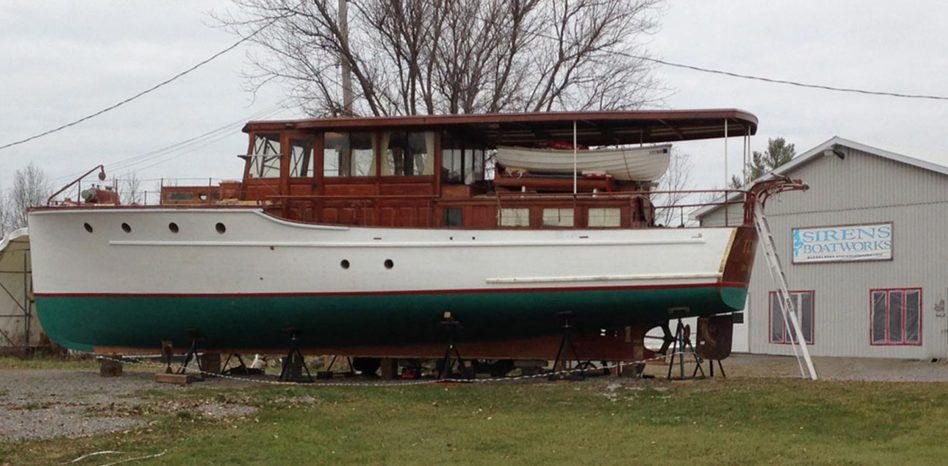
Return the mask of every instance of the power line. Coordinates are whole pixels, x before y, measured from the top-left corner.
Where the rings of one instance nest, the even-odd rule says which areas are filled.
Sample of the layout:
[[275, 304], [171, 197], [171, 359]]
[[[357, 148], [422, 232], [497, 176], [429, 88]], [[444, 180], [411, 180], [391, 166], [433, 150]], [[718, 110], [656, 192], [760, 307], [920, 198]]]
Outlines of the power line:
[[[609, 52], [636, 59], [673, 67], [706, 73], [720, 75], [742, 79], [753, 80], [775, 84], [781, 84], [799, 87], [876, 96], [883, 96], [912, 99], [918, 99], [948, 101], [948, 96], [921, 94], [913, 94], [889, 91], [878, 91], [855, 88], [833, 86], [751, 75], [716, 69], [674, 62], [610, 49]], [[495, 26], [501, 26], [498, 22], [484, 17], [474, 16], [479, 20]], [[559, 41], [559, 38], [536, 31], [537, 36]]]
[[634, 55], [619, 51], [612, 52], [629, 57], [673, 67], [713, 74], [721, 75], [743, 79], [754, 80], [771, 83], [782, 84], [800, 87], [818, 89], [840, 92], [855, 93], [868, 95], [883, 96], [914, 99], [920, 99], [948, 101], [948, 96], [931, 95], [921, 94], [910, 94], [898, 92], [882, 91], [877, 91], [854, 88], [840, 87], [802, 82], [744, 74], [723, 70], [714, 69], [679, 63], [648, 57]]
[[229, 46], [192, 66], [155, 85], [121, 101], [95, 112], [57, 127], [50, 129], [26, 138], [8, 143], [0, 146], [0, 150], [2, 150], [18, 145], [58, 132], [86, 121], [120, 107], [126, 104], [163, 87], [207, 64], [234, 49], [243, 43], [251, 39], [278, 20], [286, 16], [284, 15], [275, 18]]

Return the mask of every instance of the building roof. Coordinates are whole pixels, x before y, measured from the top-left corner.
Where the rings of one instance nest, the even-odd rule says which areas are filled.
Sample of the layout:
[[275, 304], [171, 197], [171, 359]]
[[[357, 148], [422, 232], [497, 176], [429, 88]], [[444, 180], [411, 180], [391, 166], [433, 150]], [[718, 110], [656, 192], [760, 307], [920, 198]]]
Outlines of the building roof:
[[[870, 146], [837, 136], [830, 139], [806, 152], [795, 157], [789, 162], [767, 173], [747, 184], [745, 188], [759, 181], [771, 178], [775, 175], [785, 175], [806, 164], [818, 159], [827, 151], [837, 146], [842, 146], [901, 163], [948, 176], [948, 167]], [[692, 214], [694, 218], [699, 218], [722, 207], [722, 205], [709, 205], [698, 209]], [[735, 201], [739, 199], [740, 193], [734, 193], [729, 196], [729, 201]]]
[[727, 126], [727, 133], [733, 136], [757, 133], [758, 119], [752, 113], [737, 109], [697, 109], [693, 110], [661, 110], [508, 113], [402, 116], [389, 117], [325, 118], [267, 121], [251, 121], [244, 126], [243, 132], [292, 130], [333, 131], [391, 129], [416, 130], [443, 130], [452, 129], [488, 144], [501, 145], [531, 145], [538, 140], [559, 140], [572, 141], [574, 121], [577, 126], [577, 138], [582, 145], [600, 145], [650, 143], [717, 138], [724, 137]]

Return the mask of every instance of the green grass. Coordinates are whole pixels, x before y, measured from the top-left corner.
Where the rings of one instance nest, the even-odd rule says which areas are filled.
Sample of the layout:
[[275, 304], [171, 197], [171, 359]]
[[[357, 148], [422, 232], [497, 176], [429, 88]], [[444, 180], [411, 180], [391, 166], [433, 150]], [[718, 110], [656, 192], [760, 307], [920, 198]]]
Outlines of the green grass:
[[[0, 463], [63, 462], [88, 452], [107, 449], [124, 451], [108, 461], [168, 450], [164, 456], [151, 460], [152, 464], [420, 464], [467, 463], [588, 464], [673, 463], [684, 464], [811, 463], [941, 463], [948, 455], [944, 434], [948, 431], [948, 385], [929, 383], [810, 382], [786, 379], [737, 379], [671, 383], [660, 381], [623, 382], [619, 389], [609, 390], [610, 379], [589, 382], [397, 387], [393, 388], [255, 387], [238, 389], [150, 390], [141, 394], [150, 401], [139, 410], [151, 426], [126, 433], [101, 435], [89, 438], [0, 444]], [[243, 419], [209, 420], [198, 415], [169, 413], [149, 408], [167, 403], [173, 398], [184, 403], [208, 400], [257, 406], [260, 411]]]

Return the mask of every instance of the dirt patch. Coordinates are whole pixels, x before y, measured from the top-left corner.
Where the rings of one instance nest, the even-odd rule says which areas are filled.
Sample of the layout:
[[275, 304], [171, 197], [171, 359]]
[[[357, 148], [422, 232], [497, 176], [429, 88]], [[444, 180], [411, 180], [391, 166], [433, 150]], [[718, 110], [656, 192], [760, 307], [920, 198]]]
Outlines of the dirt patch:
[[[126, 431], [143, 425], [142, 413], [151, 411], [217, 419], [247, 416], [257, 409], [237, 403], [211, 402], [199, 400], [179, 401], [175, 400], [147, 405], [146, 401], [135, 395], [141, 390], [147, 389], [185, 392], [193, 388], [155, 384], [151, 372], [127, 372], [121, 377], [104, 378], [89, 370], [47, 369], [0, 370], [0, 440], [14, 441], [84, 436], [107, 432]], [[225, 387], [234, 383], [222, 380], [202, 383]]]

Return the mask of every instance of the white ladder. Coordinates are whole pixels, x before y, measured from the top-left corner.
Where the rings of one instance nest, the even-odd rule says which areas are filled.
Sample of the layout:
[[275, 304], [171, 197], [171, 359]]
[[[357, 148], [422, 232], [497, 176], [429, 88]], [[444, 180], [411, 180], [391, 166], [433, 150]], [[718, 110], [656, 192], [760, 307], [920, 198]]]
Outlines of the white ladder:
[[[763, 203], [758, 201], [754, 207], [754, 222], [764, 253], [771, 276], [777, 286], [786, 330], [802, 376], [817, 381], [817, 374], [813, 365], [797, 315], [795, 302], [790, 292], [776, 249], [767, 219], [763, 212]], [[806, 373], [804, 369], [804, 361], [806, 366]], [[796, 350], [799, 345], [800, 351]]]

